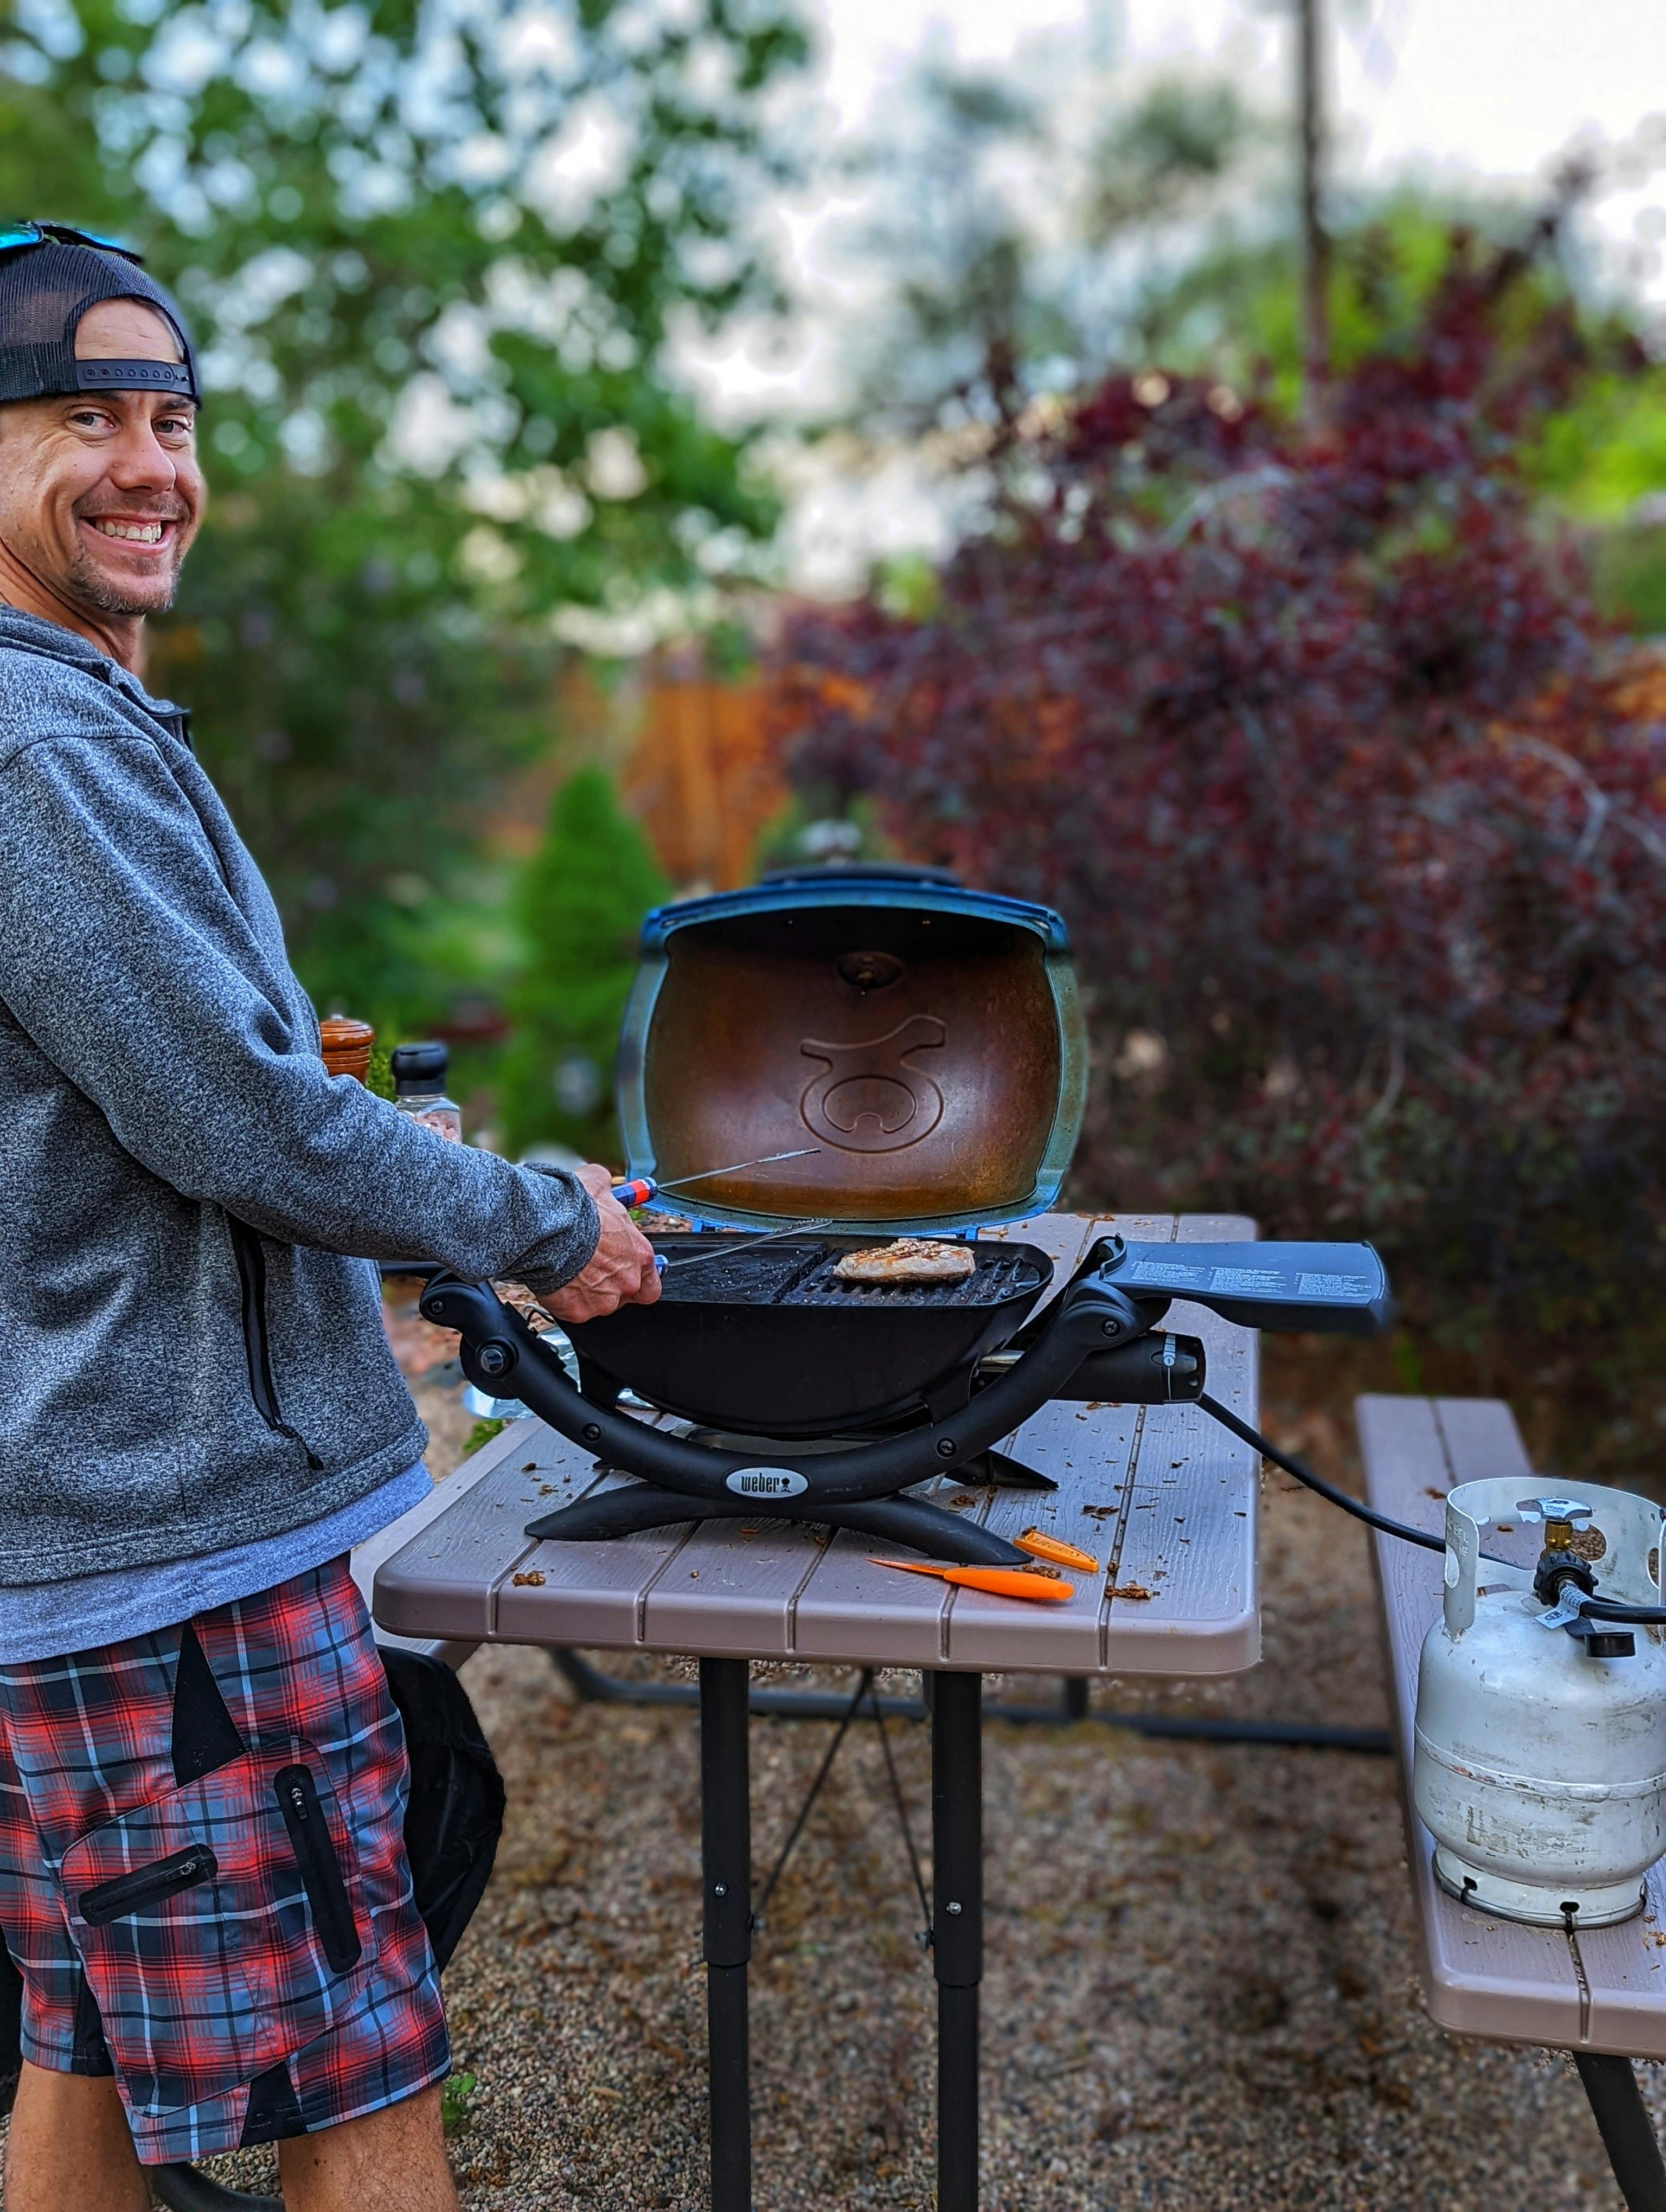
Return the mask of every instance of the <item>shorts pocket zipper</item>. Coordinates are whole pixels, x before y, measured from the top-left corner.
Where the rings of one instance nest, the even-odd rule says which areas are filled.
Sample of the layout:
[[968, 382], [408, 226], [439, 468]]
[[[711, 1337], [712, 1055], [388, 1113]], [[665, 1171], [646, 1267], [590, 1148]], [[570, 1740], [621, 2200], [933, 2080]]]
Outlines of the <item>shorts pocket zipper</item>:
[[323, 1465], [295, 1430], [283, 1419], [271, 1371], [265, 1320], [265, 1265], [258, 1235], [235, 1216], [227, 1215], [228, 1224], [239, 1275], [241, 1297], [241, 1321], [252, 1395], [258, 1413], [271, 1429], [301, 1447], [311, 1470], [321, 1471]]
[[341, 1869], [311, 1771], [303, 1765], [291, 1765], [277, 1771], [273, 1785], [307, 1893], [320, 1946], [332, 1972], [344, 1975], [356, 1965], [362, 1951]]
[[163, 1858], [82, 1891], [76, 1900], [81, 1917], [90, 1926], [100, 1927], [194, 1886], [215, 1880], [219, 1870], [216, 1855], [207, 1844], [192, 1844]]

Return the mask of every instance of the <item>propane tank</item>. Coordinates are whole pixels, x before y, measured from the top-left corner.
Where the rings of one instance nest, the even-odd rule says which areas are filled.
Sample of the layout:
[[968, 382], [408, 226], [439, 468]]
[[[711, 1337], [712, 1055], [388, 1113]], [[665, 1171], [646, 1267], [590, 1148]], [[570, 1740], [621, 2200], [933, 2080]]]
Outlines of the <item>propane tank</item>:
[[[1422, 1646], [1416, 1711], [1414, 1796], [1418, 1813], [1435, 1838], [1435, 1875], [1450, 1894], [1501, 1917], [1545, 1926], [1602, 1926], [1625, 1920], [1642, 1909], [1644, 1875], [1666, 1848], [1666, 1629], [1595, 1621], [1578, 1612], [1582, 1595], [1652, 1607], [1661, 1606], [1662, 1509], [1630, 1492], [1589, 1486], [1579, 1498], [1524, 1497], [1520, 1477], [1462, 1484], [1446, 1499], [1444, 1607]], [[1537, 1571], [1481, 1559], [1481, 1528], [1501, 1522], [1546, 1525]]]

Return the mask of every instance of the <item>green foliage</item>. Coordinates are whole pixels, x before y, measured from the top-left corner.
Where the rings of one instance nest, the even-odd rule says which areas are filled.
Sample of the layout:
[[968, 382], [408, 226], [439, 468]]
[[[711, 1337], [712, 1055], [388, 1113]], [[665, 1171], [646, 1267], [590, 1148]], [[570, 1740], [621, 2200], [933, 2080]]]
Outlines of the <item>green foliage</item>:
[[[508, 1424], [502, 1419], [483, 1419], [476, 1421], [465, 1440], [461, 1457], [465, 1461], [496, 1438]], [[462, 2077], [471, 2090], [473, 2086], [473, 2076]]]
[[1191, 211], [1203, 194], [1237, 167], [1253, 143], [1262, 135], [1233, 84], [1225, 82], [1198, 83], [1179, 78], [1157, 82], [1141, 101], [1111, 122], [1092, 150], [1093, 176], [1084, 232], [1091, 243], [1099, 243], [1134, 225], [1146, 225]]
[[443, 2132], [448, 2136], [460, 2133], [471, 2124], [467, 2104], [477, 2085], [477, 2078], [475, 2073], [465, 2071], [452, 2075], [443, 2086], [441, 2111]]
[[545, 837], [522, 872], [513, 899], [525, 950], [524, 964], [505, 996], [514, 1030], [499, 1070], [498, 1102], [505, 1149], [513, 1158], [538, 1142], [559, 1141], [590, 1158], [617, 1159], [617, 1142], [612, 1113], [611, 1069], [621, 1018], [637, 964], [637, 936], [644, 914], [669, 892], [641, 831], [621, 811], [611, 783], [599, 769], [586, 769], [567, 780], [552, 801]]
[[1612, 374], [1594, 380], [1575, 404], [1548, 422], [1525, 461], [1534, 482], [1577, 517], [1600, 524], [1623, 522], [1636, 502], [1666, 489], [1666, 369], [1657, 365], [1643, 375]]
[[1611, 618], [1635, 630], [1656, 638], [1666, 636], [1666, 527], [1656, 525], [1615, 530], [1606, 534], [1594, 549], [1595, 591], [1598, 606]]
[[[1242, 386], [1255, 380], [1293, 413], [1300, 386], [1299, 266], [1293, 241], [1284, 236], [1253, 239], [1229, 232], [1217, 239], [1175, 275], [1164, 275], [1147, 285], [1133, 319], [1134, 354], [1189, 371], [1213, 372]], [[1413, 346], [1426, 305], [1476, 234], [1518, 233], [1522, 226], [1519, 209], [1477, 209], [1472, 223], [1455, 227], [1452, 207], [1408, 191], [1340, 228], [1334, 240], [1329, 300], [1333, 364], [1341, 376], [1367, 357]], [[1535, 268], [1523, 281], [1537, 313], [1566, 288], [1553, 272]]]
[[758, 97], [805, 50], [788, 0], [701, 0], [658, 15], [627, 0], [591, 0], [571, 18], [498, 0], [388, 0], [292, 9], [281, 0], [41, 0], [6, 7], [0, 43], [0, 206], [108, 228], [136, 242], [191, 316], [208, 390], [203, 441], [215, 498], [174, 617], [156, 637], [152, 680], [193, 708], [201, 750], [273, 880], [300, 969], [317, 996], [428, 1021], [448, 981], [433, 961], [435, 916], [506, 775], [552, 738], [552, 682], [564, 638], [588, 641], [653, 593], [700, 592], [771, 529], [775, 508], [739, 441], [712, 431], [660, 368], [668, 332], [680, 316], [714, 319], [766, 288], [740, 229], [745, 186], [762, 163]]

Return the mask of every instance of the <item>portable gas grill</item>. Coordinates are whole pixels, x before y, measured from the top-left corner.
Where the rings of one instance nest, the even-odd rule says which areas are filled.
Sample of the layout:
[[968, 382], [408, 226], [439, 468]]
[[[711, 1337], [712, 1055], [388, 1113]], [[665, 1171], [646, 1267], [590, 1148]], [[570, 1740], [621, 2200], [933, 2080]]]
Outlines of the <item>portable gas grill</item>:
[[652, 1239], [666, 1262], [662, 1299], [574, 1328], [576, 1388], [550, 1347], [485, 1285], [434, 1275], [421, 1301], [427, 1319], [461, 1332], [463, 1370], [483, 1391], [515, 1397], [630, 1484], [597, 1489], [527, 1526], [542, 1540], [611, 1538], [675, 1522], [771, 1516], [844, 1527], [958, 1564], [1025, 1566], [1027, 1556], [971, 1519], [905, 1493], [940, 1476], [1049, 1488], [1050, 1484], [994, 1447], [1049, 1401], [1197, 1401], [1206, 1385], [1202, 1344], [1160, 1326], [1177, 1296], [1250, 1327], [1371, 1334], [1389, 1311], [1385, 1273], [1368, 1244], [1171, 1246], [1101, 1239], [1051, 1301], [1052, 1261], [1037, 1246], [988, 1236], [971, 1243], [974, 1273], [953, 1284], [872, 1285], [842, 1280], [839, 1255], [904, 1234], [957, 1240], [1045, 1211], [1055, 1200], [1081, 1121], [1086, 1051], [1064, 924], [1050, 909], [964, 887], [939, 870], [844, 867], [776, 874], [751, 889], [665, 907], [649, 916], [620, 1048], [618, 1097], [630, 1172], [671, 1185], [721, 1159], [815, 1146], [812, 1155], [702, 1182], [696, 1225]]

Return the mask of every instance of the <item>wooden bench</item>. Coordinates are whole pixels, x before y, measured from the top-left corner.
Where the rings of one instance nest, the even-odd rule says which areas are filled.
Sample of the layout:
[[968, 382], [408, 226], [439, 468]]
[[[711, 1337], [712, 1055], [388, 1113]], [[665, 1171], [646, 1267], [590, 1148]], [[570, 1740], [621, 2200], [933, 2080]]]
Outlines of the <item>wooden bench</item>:
[[[1410, 1790], [1420, 1648], [1441, 1606], [1442, 1556], [1379, 1533], [1371, 1538], [1387, 1638], [1392, 1726], [1401, 1764], [1402, 1791], [1426, 2002], [1436, 2023], [1456, 2033], [1565, 2050], [1573, 2055], [1620, 2185], [1632, 2212], [1666, 2212], [1666, 2176], [1630, 2061], [1666, 2058], [1666, 1861], [1651, 1871], [1645, 1913], [1619, 1926], [1567, 1934], [1505, 1922], [1457, 1902], [1438, 1887], [1432, 1870], [1432, 1839], [1414, 1811]], [[1355, 1401], [1369, 1503], [1383, 1514], [1438, 1535], [1444, 1531], [1444, 1496], [1460, 1482], [1500, 1476], [1535, 1477], [1511, 1411], [1499, 1401], [1370, 1396]]]

